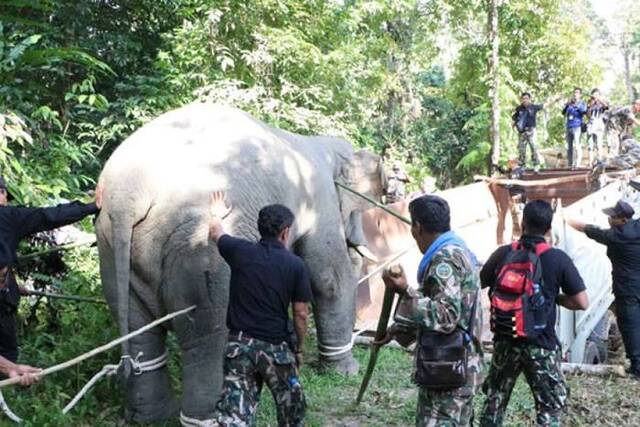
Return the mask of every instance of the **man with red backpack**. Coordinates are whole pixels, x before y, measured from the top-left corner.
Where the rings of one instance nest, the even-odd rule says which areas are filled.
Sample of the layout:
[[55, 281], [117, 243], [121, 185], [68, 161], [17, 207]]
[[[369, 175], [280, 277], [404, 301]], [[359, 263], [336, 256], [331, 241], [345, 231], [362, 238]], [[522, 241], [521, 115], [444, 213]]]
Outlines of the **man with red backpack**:
[[584, 283], [572, 261], [566, 253], [547, 244], [544, 236], [550, 230], [553, 217], [552, 207], [546, 201], [536, 200], [528, 203], [524, 208], [522, 226], [523, 234], [520, 240], [497, 249], [486, 262], [480, 274], [482, 287], [490, 287], [491, 311], [491, 328], [494, 334], [494, 350], [490, 370], [483, 387], [486, 398], [480, 422], [482, 426], [502, 426], [504, 414], [513, 388], [520, 373], [524, 374], [533, 394], [537, 411], [536, 424], [545, 426], [559, 425], [561, 412], [565, 405], [568, 391], [560, 366], [561, 348], [555, 332], [556, 304], [571, 310], [584, 310], [589, 305]]

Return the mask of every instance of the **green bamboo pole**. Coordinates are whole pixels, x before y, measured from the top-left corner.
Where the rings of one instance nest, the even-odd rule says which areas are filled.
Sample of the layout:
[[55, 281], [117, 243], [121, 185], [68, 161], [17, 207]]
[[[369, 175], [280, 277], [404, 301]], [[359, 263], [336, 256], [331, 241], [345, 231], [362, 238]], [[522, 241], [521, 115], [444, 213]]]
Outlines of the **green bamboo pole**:
[[24, 261], [40, 257], [41, 256], [57, 252], [62, 251], [93, 244], [96, 240], [94, 236], [93, 238], [87, 241], [71, 243], [72, 244], [63, 245], [37, 252], [18, 256], [17, 259], [19, 261]]
[[65, 300], [81, 302], [93, 303], [98, 304], [106, 304], [106, 301], [104, 300], [93, 298], [71, 295], [64, 295], [47, 292], [27, 290], [27, 295], [32, 296], [40, 296], [50, 298]]

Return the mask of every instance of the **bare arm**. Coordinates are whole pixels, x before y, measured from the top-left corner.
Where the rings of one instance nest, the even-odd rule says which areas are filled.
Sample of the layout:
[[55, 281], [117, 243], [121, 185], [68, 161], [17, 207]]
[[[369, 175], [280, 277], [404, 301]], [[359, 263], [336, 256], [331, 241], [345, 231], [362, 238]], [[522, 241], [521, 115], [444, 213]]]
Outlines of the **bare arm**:
[[561, 294], [557, 297], [556, 301], [558, 305], [562, 306], [570, 310], [586, 310], [589, 305], [588, 296], [586, 291], [582, 291], [574, 295], [570, 296], [565, 294]]
[[577, 220], [570, 218], [565, 218], [566, 223], [571, 227], [580, 232], [584, 232], [587, 225], [587, 224]]
[[0, 372], [10, 378], [20, 377], [20, 385], [27, 386], [32, 384], [40, 380], [37, 374], [41, 373], [41, 369], [26, 365], [16, 364], [1, 356], [0, 357]]
[[293, 304], [294, 326], [297, 337], [297, 348], [295, 349], [296, 357], [300, 366], [302, 358], [301, 357], [304, 347], [305, 340], [307, 328], [308, 314], [308, 303], [304, 302], [294, 302]]

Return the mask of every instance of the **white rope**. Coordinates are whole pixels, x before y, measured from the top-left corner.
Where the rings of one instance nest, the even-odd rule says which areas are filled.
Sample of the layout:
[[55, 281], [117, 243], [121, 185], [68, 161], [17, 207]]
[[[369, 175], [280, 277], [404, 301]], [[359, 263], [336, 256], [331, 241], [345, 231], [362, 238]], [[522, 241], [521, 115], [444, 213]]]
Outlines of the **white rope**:
[[132, 366], [134, 375], [141, 375], [141, 374], [159, 369], [165, 366], [168, 360], [168, 353], [166, 350], [163, 354], [154, 359], [140, 363], [139, 360], [143, 355], [142, 351], [137, 355], [135, 359], [127, 355], [123, 356], [118, 364], [107, 364], [96, 374], [85, 385], [76, 395], [69, 404], [67, 404], [63, 410], [63, 414], [67, 414], [94, 385], [97, 381], [106, 376], [113, 376], [124, 363], [129, 362]]
[[76, 395], [69, 404], [67, 404], [63, 410], [63, 414], [67, 414], [79, 401], [94, 385], [98, 381], [105, 376], [111, 376], [115, 374], [120, 366], [122, 362], [116, 365], [112, 364], [105, 365], [98, 373], [93, 376], [90, 380]]
[[21, 423], [22, 419], [15, 414], [9, 407], [6, 402], [1, 391], [0, 392], [0, 407], [2, 410], [7, 416], [9, 418], [14, 422], [17, 423]]
[[355, 343], [356, 338], [360, 335], [367, 331], [376, 326], [375, 324], [370, 324], [365, 327], [359, 330], [353, 334], [350, 342], [343, 346], [334, 347], [325, 345], [319, 344], [319, 354], [324, 357], [334, 357], [345, 353], [351, 350]]
[[200, 420], [186, 416], [181, 411], [180, 416], [180, 422], [183, 427], [218, 427], [221, 425], [214, 419]]

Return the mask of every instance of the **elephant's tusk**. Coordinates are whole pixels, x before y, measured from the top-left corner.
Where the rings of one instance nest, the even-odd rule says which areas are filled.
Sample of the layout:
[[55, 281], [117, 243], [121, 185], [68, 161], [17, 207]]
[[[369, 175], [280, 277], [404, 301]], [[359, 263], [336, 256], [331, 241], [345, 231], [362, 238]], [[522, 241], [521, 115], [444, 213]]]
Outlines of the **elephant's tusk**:
[[362, 257], [363, 257], [374, 263], [378, 263], [379, 259], [373, 254], [369, 248], [363, 245], [359, 245], [354, 248]]

